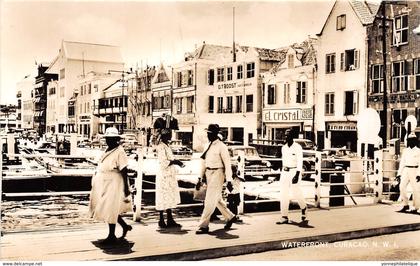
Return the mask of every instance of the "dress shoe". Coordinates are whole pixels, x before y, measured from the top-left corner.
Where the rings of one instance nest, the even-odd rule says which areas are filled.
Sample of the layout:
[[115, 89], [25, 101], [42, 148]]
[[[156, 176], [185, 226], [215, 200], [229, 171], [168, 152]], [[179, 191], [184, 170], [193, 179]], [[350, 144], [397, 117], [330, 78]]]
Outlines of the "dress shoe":
[[127, 226], [123, 228], [123, 233], [121, 237], [121, 238], [125, 238], [125, 237], [127, 234], [127, 232], [132, 230], [132, 226], [128, 225]]
[[406, 206], [402, 206], [404, 207], [397, 212], [407, 212], [409, 210], [409, 206], [408, 205], [404, 205]]
[[276, 224], [286, 224], [290, 221], [289, 220], [287, 216], [283, 216], [280, 221], [276, 222]]
[[117, 243], [117, 238], [114, 236], [109, 236], [105, 239], [104, 239], [101, 241], [100, 242], [101, 245], [112, 245]]
[[199, 234], [208, 234], [209, 232], [209, 228], [207, 227], [201, 227], [194, 233]]
[[235, 216], [228, 221], [227, 222], [224, 227], [225, 230], [229, 230], [231, 227], [233, 223], [237, 221], [237, 217]]
[[162, 220], [159, 220], [158, 225], [160, 228], [167, 228], [167, 227], [166, 223]]
[[173, 220], [168, 220], [166, 225], [169, 229], [169, 227], [173, 228], [177, 228], [181, 227], [181, 225], [177, 223]]

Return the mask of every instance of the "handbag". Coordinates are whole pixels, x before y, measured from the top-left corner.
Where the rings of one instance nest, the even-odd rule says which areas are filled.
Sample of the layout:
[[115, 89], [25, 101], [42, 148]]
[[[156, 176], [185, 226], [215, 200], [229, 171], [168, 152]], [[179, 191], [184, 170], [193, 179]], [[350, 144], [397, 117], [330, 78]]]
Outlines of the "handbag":
[[201, 181], [199, 181], [196, 186], [193, 195], [193, 199], [196, 201], [204, 201], [206, 196], [207, 186], [207, 184], [206, 184]]

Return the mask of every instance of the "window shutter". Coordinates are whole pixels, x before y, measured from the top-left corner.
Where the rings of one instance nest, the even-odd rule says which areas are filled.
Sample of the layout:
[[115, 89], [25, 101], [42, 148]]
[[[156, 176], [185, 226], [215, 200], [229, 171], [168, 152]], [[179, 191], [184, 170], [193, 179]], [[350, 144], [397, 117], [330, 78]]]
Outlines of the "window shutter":
[[355, 50], [354, 53], [354, 64], [356, 69], [358, 69], [360, 64], [359, 61], [360, 63], [360, 50]]
[[359, 98], [358, 97], [358, 91], [354, 91], [353, 94], [353, 114], [357, 114], [358, 112], [358, 106], [359, 108], [358, 102]]
[[345, 55], [344, 53], [340, 53], [340, 70], [343, 71], [345, 70]]

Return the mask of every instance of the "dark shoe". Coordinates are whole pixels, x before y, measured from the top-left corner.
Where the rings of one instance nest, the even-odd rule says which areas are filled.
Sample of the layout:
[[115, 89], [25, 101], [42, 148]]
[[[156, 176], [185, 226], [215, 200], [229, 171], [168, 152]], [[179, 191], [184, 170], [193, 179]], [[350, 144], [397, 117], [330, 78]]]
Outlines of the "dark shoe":
[[158, 225], [160, 228], [167, 228], [167, 227], [166, 223], [162, 220], [159, 220]]
[[307, 208], [305, 206], [305, 208], [301, 210], [302, 215], [301, 216], [301, 220], [304, 221], [306, 220], [306, 212]]
[[410, 211], [410, 213], [415, 214], [420, 214], [418, 210], [414, 209]]
[[123, 229], [123, 233], [121, 237], [121, 238], [125, 238], [125, 237], [127, 234], [127, 232], [132, 230], [132, 226], [128, 225], [124, 228]]
[[107, 238], [101, 241], [100, 242], [101, 245], [112, 245], [116, 243], [117, 242], [117, 238], [114, 236], [112, 237], [108, 236]]
[[406, 204], [403, 208], [398, 211], [399, 212], [407, 212], [409, 210], [409, 206], [407, 205]]
[[209, 229], [208, 227], [202, 228], [204, 227], [201, 227], [194, 233], [199, 234], [207, 234], [209, 233]]
[[231, 227], [233, 223], [237, 221], [237, 217], [235, 215], [233, 218], [228, 221], [227, 222], [224, 227], [225, 230], [229, 230]]
[[275, 223], [278, 224], [280, 225], [281, 224], [287, 224], [289, 222], [288, 217], [284, 216], [283, 216], [281, 220]]
[[244, 222], [243, 221], [243, 220], [239, 218], [238, 217], [234, 223], [238, 224], [239, 222], [239, 224]]
[[177, 228], [181, 227], [181, 225], [177, 223], [173, 220], [168, 220], [167, 223], [167, 227]]

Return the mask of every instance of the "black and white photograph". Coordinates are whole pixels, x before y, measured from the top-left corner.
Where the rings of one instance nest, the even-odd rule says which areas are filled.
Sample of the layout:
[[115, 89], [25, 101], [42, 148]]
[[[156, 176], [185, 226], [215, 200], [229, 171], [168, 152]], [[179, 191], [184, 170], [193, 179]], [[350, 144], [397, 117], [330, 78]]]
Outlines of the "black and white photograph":
[[165, 262], [198, 261], [207, 263], [322, 264], [360, 264], [387, 266], [419, 266], [420, 256], [420, 1], [340, 0], [207, 1], [85, 0], [0, 0], [0, 148], [1, 223], [0, 254], [2, 266], [25, 266], [95, 264], [106, 262], [121, 265], [154, 261]]

